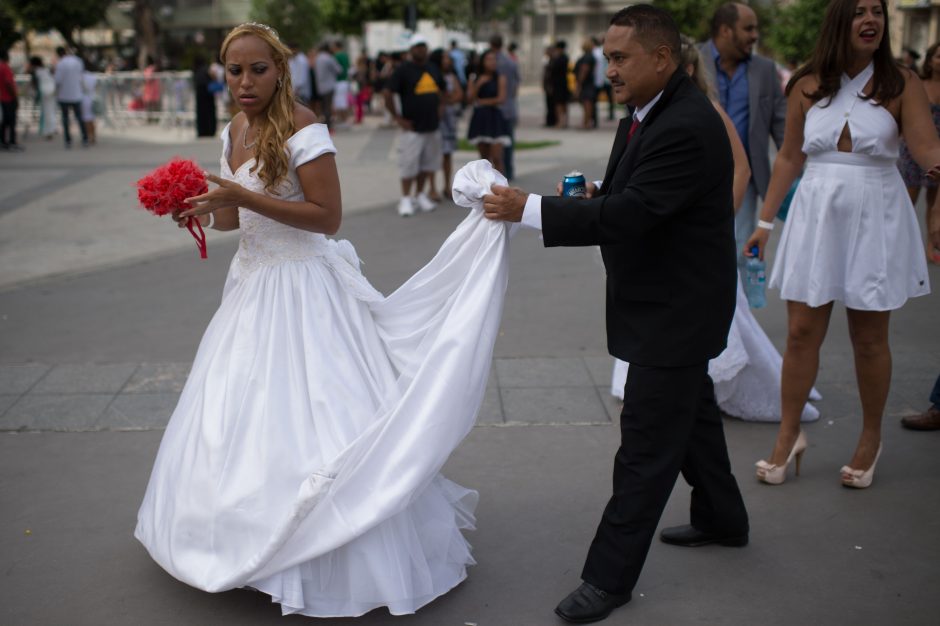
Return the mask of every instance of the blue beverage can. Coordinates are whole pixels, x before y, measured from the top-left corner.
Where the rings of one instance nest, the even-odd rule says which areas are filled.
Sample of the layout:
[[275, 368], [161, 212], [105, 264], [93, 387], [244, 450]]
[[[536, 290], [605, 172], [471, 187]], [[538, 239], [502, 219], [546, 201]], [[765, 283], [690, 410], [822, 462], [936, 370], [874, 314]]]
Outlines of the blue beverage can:
[[582, 198], [586, 197], [586, 180], [583, 174], [577, 171], [572, 171], [564, 176], [562, 188], [562, 195], [566, 197], [578, 197]]

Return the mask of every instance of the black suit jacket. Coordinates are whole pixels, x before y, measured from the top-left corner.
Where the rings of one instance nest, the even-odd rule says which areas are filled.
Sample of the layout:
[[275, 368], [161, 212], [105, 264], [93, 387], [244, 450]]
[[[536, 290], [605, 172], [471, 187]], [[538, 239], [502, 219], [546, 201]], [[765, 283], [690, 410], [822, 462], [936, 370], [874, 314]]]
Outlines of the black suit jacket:
[[607, 326], [609, 353], [633, 364], [655, 367], [676, 367], [703, 363], [723, 351], [735, 306], [736, 274], [732, 195], [733, 165], [730, 145], [723, 123], [709, 100], [679, 68], [670, 79], [659, 102], [651, 110], [630, 142], [626, 138], [631, 119], [622, 120], [613, 146], [604, 181], [598, 196], [588, 200], [557, 197], [542, 197], [543, 236], [546, 247], [600, 245], [607, 273]]

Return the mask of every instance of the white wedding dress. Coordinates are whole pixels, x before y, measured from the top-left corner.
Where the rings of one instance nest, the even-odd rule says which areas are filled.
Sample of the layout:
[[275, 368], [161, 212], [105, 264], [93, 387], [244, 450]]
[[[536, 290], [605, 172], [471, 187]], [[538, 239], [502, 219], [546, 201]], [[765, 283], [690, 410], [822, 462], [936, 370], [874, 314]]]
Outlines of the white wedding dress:
[[[760, 326], [750, 309], [741, 281], [738, 275], [736, 307], [729, 333], [726, 348], [719, 356], [709, 362], [708, 372], [713, 381], [716, 400], [721, 411], [728, 415], [748, 421], [777, 422], [781, 421], [780, 393], [782, 357]], [[610, 393], [622, 400], [629, 364], [615, 359]], [[802, 411], [801, 422], [816, 421], [819, 417], [819, 411], [808, 402]], [[814, 387], [810, 395], [810, 400], [821, 400], [820, 395]]]
[[[164, 434], [134, 531], [156, 562], [179, 580], [209, 592], [249, 586], [271, 595], [284, 612], [316, 616], [357, 616], [384, 605], [393, 614], [411, 613], [460, 583], [474, 560], [461, 530], [473, 527], [477, 494], [440, 476], [439, 469], [473, 425], [486, 385], [506, 287], [509, 226], [484, 219], [480, 210], [472, 210], [429, 263], [388, 298], [377, 292], [360, 273], [357, 255], [349, 243], [291, 227], [239, 208], [241, 239], [227, 278], [221, 303], [200, 343], [190, 375]], [[335, 149], [325, 126], [316, 124], [301, 129], [287, 141], [292, 165], [280, 196], [292, 201], [303, 198], [295, 168]], [[264, 185], [246, 164], [231, 172], [228, 165], [229, 127], [223, 131], [222, 176], [261, 193]], [[479, 193], [489, 188], [484, 171]]]

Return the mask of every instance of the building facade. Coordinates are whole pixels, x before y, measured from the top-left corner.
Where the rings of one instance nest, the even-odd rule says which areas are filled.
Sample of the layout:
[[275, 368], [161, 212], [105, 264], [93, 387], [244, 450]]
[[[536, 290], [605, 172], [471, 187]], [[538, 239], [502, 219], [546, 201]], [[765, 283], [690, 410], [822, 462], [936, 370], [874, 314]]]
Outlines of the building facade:
[[891, 35], [895, 56], [900, 56], [902, 48], [910, 48], [923, 55], [929, 46], [940, 39], [940, 0], [900, 0], [888, 6], [893, 8]]

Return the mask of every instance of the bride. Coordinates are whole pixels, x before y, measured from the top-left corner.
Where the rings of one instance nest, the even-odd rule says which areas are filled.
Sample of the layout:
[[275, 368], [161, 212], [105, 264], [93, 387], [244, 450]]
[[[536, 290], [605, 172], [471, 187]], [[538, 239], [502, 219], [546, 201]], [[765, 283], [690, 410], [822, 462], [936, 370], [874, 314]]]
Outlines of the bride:
[[242, 110], [222, 132], [221, 177], [208, 176], [217, 187], [188, 201], [192, 207], [173, 216], [180, 225], [191, 216], [215, 230], [241, 229], [240, 245], [230, 267], [221, 302], [200, 343], [190, 375], [165, 432], [139, 514], [135, 534], [158, 564], [179, 580], [209, 592], [248, 586], [268, 594], [288, 612], [320, 617], [355, 616], [385, 605], [392, 614], [409, 614], [462, 582], [474, 560], [461, 530], [472, 528], [477, 494], [443, 478], [438, 470], [473, 425], [485, 389], [506, 286], [507, 229], [472, 211], [429, 264], [388, 298], [377, 292], [361, 274], [355, 252], [348, 242], [328, 239], [341, 225], [341, 197], [333, 146], [327, 128], [293, 98], [288, 67], [290, 53], [270, 27], [252, 23], [235, 27], [220, 48], [228, 86]]

